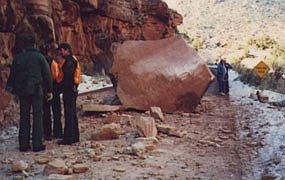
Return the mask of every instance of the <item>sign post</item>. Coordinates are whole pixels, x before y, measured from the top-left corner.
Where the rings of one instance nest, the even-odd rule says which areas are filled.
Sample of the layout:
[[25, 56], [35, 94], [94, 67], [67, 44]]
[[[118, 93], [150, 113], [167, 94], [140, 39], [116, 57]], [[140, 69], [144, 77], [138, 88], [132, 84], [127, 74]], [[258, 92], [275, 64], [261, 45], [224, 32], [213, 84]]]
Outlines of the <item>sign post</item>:
[[268, 73], [270, 69], [268, 65], [266, 65], [266, 63], [262, 61], [260, 61], [253, 69], [253, 70], [261, 80], [267, 73]]

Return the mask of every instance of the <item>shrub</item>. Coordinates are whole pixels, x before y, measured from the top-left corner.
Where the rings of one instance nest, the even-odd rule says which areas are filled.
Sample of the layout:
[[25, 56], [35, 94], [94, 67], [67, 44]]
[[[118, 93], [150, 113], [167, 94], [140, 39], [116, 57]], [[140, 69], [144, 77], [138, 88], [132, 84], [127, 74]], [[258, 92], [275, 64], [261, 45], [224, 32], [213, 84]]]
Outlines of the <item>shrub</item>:
[[194, 38], [193, 37], [191, 44], [191, 45], [194, 49], [198, 51], [198, 50], [203, 48], [204, 42], [204, 40], [202, 38], [198, 37]]
[[252, 38], [248, 41], [248, 44], [252, 46], [254, 45], [258, 48], [261, 49], [265, 50], [263, 49], [267, 49], [275, 47], [277, 44], [277, 42], [273, 39], [268, 36], [263, 36], [261, 37], [256, 39]]

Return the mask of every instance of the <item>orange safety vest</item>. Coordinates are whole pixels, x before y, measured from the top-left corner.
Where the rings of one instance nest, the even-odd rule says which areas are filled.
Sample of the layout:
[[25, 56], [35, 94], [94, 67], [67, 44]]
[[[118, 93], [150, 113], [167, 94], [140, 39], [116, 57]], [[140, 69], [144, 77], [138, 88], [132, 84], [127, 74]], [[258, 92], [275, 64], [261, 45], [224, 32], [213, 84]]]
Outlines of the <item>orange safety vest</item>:
[[51, 68], [52, 79], [55, 81], [57, 81], [58, 75], [59, 75], [59, 71], [58, 64], [54, 61], [56, 60], [52, 60], [51, 65], [50, 69]]
[[[80, 65], [78, 60], [74, 55], [73, 57], [77, 62], [77, 64], [74, 75], [74, 83], [78, 85], [79, 85], [81, 79], [80, 74], [81, 76], [81, 70]], [[56, 81], [59, 83], [63, 80], [64, 74], [62, 70], [62, 68], [65, 62], [65, 60], [63, 60], [59, 63], [58, 67], [59, 65], [59, 71]]]

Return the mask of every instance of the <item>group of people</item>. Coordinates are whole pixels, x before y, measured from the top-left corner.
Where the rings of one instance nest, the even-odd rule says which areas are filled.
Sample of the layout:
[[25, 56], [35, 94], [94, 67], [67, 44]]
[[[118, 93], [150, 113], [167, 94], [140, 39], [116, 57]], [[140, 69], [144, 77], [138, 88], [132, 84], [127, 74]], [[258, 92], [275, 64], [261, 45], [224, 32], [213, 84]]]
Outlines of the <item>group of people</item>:
[[[80, 66], [78, 60], [73, 55], [71, 46], [67, 43], [62, 43], [57, 47], [55, 43], [53, 43], [43, 46], [38, 51], [35, 47], [35, 37], [32, 35], [28, 35], [23, 38], [24, 46], [21, 51], [14, 58], [10, 71], [10, 75], [7, 82], [6, 90], [18, 97], [20, 104], [19, 142], [19, 149], [22, 153], [31, 150], [36, 152], [44, 150], [46, 149], [42, 139], [49, 141], [54, 138], [59, 139], [57, 144], [70, 145], [79, 141], [79, 132], [78, 121], [76, 111], [76, 101], [78, 93], [78, 87], [80, 79]], [[63, 94], [64, 114], [64, 130], [61, 121], [61, 103], [60, 94]], [[31, 128], [30, 115], [31, 107], [33, 120], [32, 127], [32, 148], [30, 145], [30, 134]], [[53, 127], [52, 129], [51, 108], [53, 113]]]
[[221, 95], [228, 95], [229, 93], [229, 80], [228, 82], [229, 77], [228, 73], [229, 69], [232, 69], [232, 66], [223, 59], [221, 59], [220, 62], [217, 67], [217, 78], [219, 89], [220, 96]]

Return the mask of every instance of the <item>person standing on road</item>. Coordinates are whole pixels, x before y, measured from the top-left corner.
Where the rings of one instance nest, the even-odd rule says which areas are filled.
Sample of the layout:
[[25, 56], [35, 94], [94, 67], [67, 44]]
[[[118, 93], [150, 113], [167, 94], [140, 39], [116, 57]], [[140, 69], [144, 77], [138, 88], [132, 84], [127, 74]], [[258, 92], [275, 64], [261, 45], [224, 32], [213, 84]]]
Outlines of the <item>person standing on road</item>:
[[[44, 135], [44, 139], [48, 141], [52, 140], [52, 137], [56, 138], [56, 139], [61, 138], [62, 138], [62, 133], [61, 112], [61, 108], [60, 95], [61, 91], [60, 89], [60, 85], [57, 81], [59, 74], [59, 66], [55, 59], [56, 59], [55, 52], [56, 48], [57, 48], [55, 43], [52, 43], [48, 45], [45, 45], [40, 48], [42, 53], [44, 54], [49, 65], [51, 71], [53, 82], [53, 97], [52, 101], [47, 101], [47, 97], [44, 97], [43, 102], [43, 115]], [[53, 131], [52, 130], [51, 109], [52, 107], [53, 117]], [[53, 136], [52, 136], [52, 132], [53, 132]], [[46, 88], [43, 89], [46, 90]]]
[[30, 149], [30, 131], [31, 127], [30, 120], [30, 111], [32, 106], [33, 117], [32, 134], [32, 144], [34, 152], [45, 150], [45, 147], [42, 142], [43, 132], [43, 122], [42, 118], [43, 114], [43, 84], [46, 88], [47, 92], [47, 100], [52, 100], [52, 78], [48, 64], [45, 59], [45, 58], [38, 50], [34, 48], [35, 43], [35, 39], [33, 35], [28, 35], [24, 37], [24, 42], [25, 48], [23, 52], [16, 55], [14, 59], [12, 64], [9, 78], [7, 82], [6, 90], [19, 97], [20, 103], [20, 112], [19, 145], [19, 150], [24, 153]]
[[76, 101], [78, 93], [78, 90], [77, 90], [79, 83], [80, 78], [79, 63], [72, 53], [72, 49], [69, 43], [61, 43], [58, 48], [60, 55], [64, 58], [64, 62], [61, 69], [62, 73], [62, 87], [63, 93], [64, 109], [65, 123], [63, 139], [57, 143], [59, 144], [66, 145], [70, 145], [73, 143], [79, 142], [79, 133], [78, 120], [76, 110]]
[[225, 62], [222, 58], [222, 60], [220, 60], [220, 62], [217, 67], [217, 79], [219, 87], [219, 91], [220, 95], [225, 95], [225, 79], [226, 71]]
[[228, 73], [229, 69], [232, 69], [232, 66], [224, 60], [224, 64], [226, 71], [225, 70], [224, 83], [224, 89], [225, 87], [224, 93], [228, 95], [229, 93], [229, 74]]

